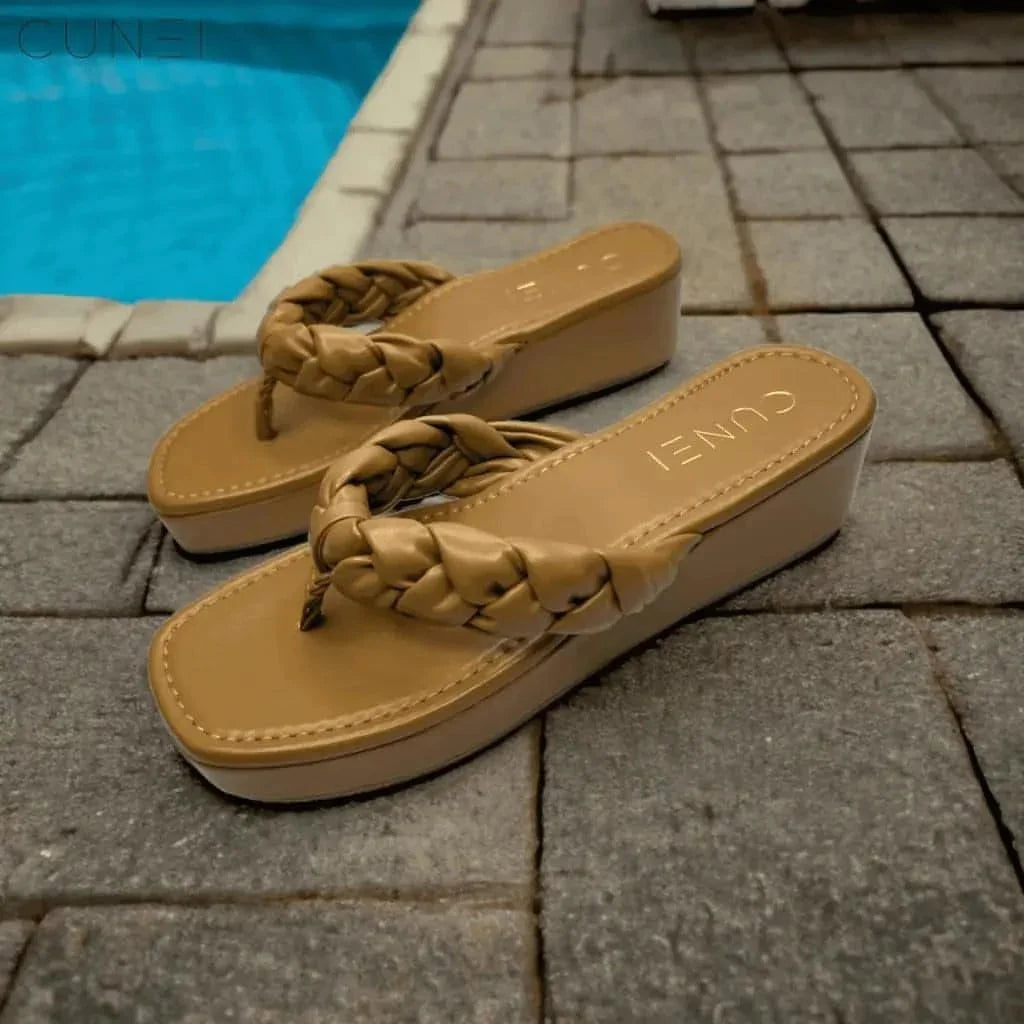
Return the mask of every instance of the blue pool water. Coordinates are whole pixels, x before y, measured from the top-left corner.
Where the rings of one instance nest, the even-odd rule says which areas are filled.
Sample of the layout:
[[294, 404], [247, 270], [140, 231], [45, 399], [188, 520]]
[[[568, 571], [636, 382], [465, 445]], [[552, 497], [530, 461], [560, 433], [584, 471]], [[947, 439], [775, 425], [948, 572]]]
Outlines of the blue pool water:
[[0, 3], [0, 292], [44, 292], [104, 296], [126, 301], [148, 298], [233, 299], [278, 245], [419, 3], [415, 0], [301, 0], [273, 3], [185, 0], [174, 3]]

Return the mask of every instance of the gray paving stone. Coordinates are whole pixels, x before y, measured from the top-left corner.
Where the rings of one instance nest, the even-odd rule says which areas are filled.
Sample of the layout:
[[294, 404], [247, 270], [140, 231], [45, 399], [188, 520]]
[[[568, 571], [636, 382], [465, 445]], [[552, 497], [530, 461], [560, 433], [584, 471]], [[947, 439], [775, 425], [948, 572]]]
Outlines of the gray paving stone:
[[782, 341], [822, 348], [851, 362], [867, 376], [876, 390], [879, 405], [869, 455], [874, 459], [950, 456], [966, 458], [990, 455], [995, 445], [980, 411], [960, 385], [920, 317], [912, 312], [877, 314], [811, 314], [778, 317], [777, 322]]
[[20, 439], [35, 427], [57, 395], [69, 385], [82, 364], [72, 359], [39, 355], [0, 356], [0, 464], [6, 459]]
[[512, 44], [537, 43], [571, 45], [575, 40], [575, 30], [579, 0], [560, 0], [556, 4], [546, 0], [498, 0], [486, 32], [486, 40], [491, 43]]
[[826, 605], [851, 606], [881, 603], [956, 602], [987, 605], [1024, 599], [1024, 562], [1019, 555], [1024, 544], [1024, 505], [1018, 480], [1006, 462], [978, 463], [894, 463], [871, 465], [864, 470], [851, 514], [840, 536], [822, 552], [730, 600], [729, 607], [750, 610], [802, 608]]
[[599, 80], [582, 84], [576, 103], [576, 124], [575, 155], [703, 151], [712, 148], [707, 127], [692, 79], [678, 77], [624, 77], [612, 80]]
[[532, 156], [565, 157], [570, 155], [571, 87], [567, 80], [551, 79], [493, 82], [465, 82], [461, 85], [437, 144], [437, 154], [443, 158], [474, 158], [496, 156]]
[[485, 46], [478, 49], [474, 54], [468, 77], [479, 80], [523, 78], [567, 77], [572, 71], [573, 51], [571, 47], [525, 46]]
[[953, 116], [967, 137], [974, 141], [998, 143], [1024, 142], [1024, 68], [1018, 67], [1000, 68], [946, 68], [921, 70], [919, 76], [951, 110]]
[[1019, 193], [1024, 194], [1024, 145], [987, 146], [987, 151], [994, 165], [997, 169]]
[[873, 71], [829, 71], [805, 73], [802, 79], [840, 144], [846, 148], [946, 145], [959, 144], [960, 137], [956, 129], [908, 72], [900, 70]]
[[152, 613], [172, 612], [239, 574], [266, 560], [270, 556], [264, 551], [231, 557], [219, 557], [200, 560], [184, 556], [167, 534], [162, 539], [146, 597], [146, 611]]
[[961, 13], [957, 15], [958, 23], [963, 30], [984, 41], [1006, 61], [1018, 61], [1024, 58], [1024, 13], [996, 12], [989, 10], [970, 13]]
[[978, 27], [978, 19], [962, 12], [920, 12], [906, 11], [898, 14], [878, 15], [874, 18], [890, 50], [905, 64], [946, 64], [992, 62], [1000, 62], [1003, 58]]
[[1024, 219], [979, 217], [969, 218], [947, 217], [888, 218], [883, 221], [885, 228], [921, 291], [930, 299], [939, 301], [1016, 302], [1024, 298]]
[[671, 21], [650, 17], [642, 3], [623, 3], [619, 0], [583, 0], [582, 30], [577, 57], [577, 72], [584, 75], [612, 75], [636, 72], [651, 73], [677, 73], [689, 69], [690, 63], [684, 47], [679, 26]]
[[180, 897], [409, 891], [423, 894], [449, 887], [482, 886], [514, 896], [531, 879], [535, 840], [533, 811], [536, 733], [528, 728], [464, 766], [379, 797], [295, 809], [263, 808], [223, 798], [190, 770], [172, 748], [146, 690], [143, 667], [156, 620], [0, 620], [0, 665], [4, 665], [4, 698], [0, 708], [0, 820], [0, 900], [51, 901], [101, 897]]
[[874, 1021], [941, 1022], [1010, 1021], [1024, 1014], [1024, 984], [1019, 959], [1024, 923], [1019, 892], [924, 648], [911, 624], [893, 612], [709, 620], [676, 631], [549, 712], [546, 733], [542, 886], [550, 1019], [589, 1021]]
[[19, 959], [33, 929], [33, 924], [29, 921], [5, 921], [0, 924], [0, 996], [6, 993], [11, 982]]
[[821, 16], [812, 12], [807, 14], [788, 14], [775, 22], [781, 43], [792, 65], [799, 68], [874, 66], [892, 66], [900, 61], [881, 32], [878, 18], [872, 14], [852, 15], [845, 10], [840, 17]]
[[201, 401], [256, 371], [257, 365], [253, 357], [225, 357], [205, 361], [159, 358], [92, 364], [57, 413], [31, 442], [21, 449], [8, 473], [0, 479], [0, 492], [9, 495], [39, 497], [68, 496], [115, 496], [145, 494], [145, 473], [153, 446], [163, 431]]
[[1024, 212], [1024, 201], [1002, 182], [984, 159], [974, 149], [941, 149], [851, 153], [851, 161], [872, 206], [881, 214], [975, 213]]
[[704, 72], [719, 72], [773, 70], [784, 70], [785, 62], [764, 20], [744, 15], [740, 17], [693, 19], [681, 23], [683, 44], [695, 69]]
[[821, 216], [857, 216], [861, 211], [861, 207], [836, 158], [826, 150], [819, 151], [772, 154], [739, 154], [728, 157], [740, 215], [752, 218], [762, 218]]
[[186, 908], [156, 907], [57, 910], [43, 920], [4, 1018], [18, 1024], [83, 1024], [87, 1021], [236, 1021], [259, 1024], [272, 1022], [375, 1021], [381, 1024], [525, 1022], [534, 1018], [529, 970], [532, 941], [528, 915], [522, 911], [461, 905], [435, 907], [410, 905], [315, 903], [289, 906]]
[[137, 614], [141, 609], [144, 590], [155, 557], [156, 535], [152, 511], [141, 502], [21, 502], [0, 504], [0, 613], [100, 614]]
[[1001, 430], [1009, 439], [1019, 465], [1024, 466], [1024, 311], [980, 310], [950, 312], [932, 317], [943, 340], [972, 386], [991, 412]]
[[550, 422], [587, 432], [603, 429], [648, 404], [657, 400], [712, 364], [733, 355], [742, 349], [765, 344], [767, 339], [758, 320], [748, 316], [683, 316], [679, 322], [679, 338], [675, 355], [666, 367], [634, 383], [591, 400], [560, 409], [542, 418], [543, 422]]
[[587, 227], [622, 218], [640, 218], [658, 223], [678, 238], [684, 251], [683, 300], [686, 309], [728, 309], [749, 307], [750, 299], [737, 237], [719, 164], [709, 155], [697, 154], [677, 156], [601, 158], [584, 158], [575, 162], [575, 220]]
[[1003, 822], [1014, 836], [1018, 855], [1024, 854], [1024, 698], [1020, 685], [1020, 667], [1024, 662], [1024, 612], [1013, 611], [1006, 614], [932, 617], [919, 620], [929, 638], [961, 723], [977, 756], [984, 776], [1000, 808]]
[[555, 160], [504, 159], [466, 161], [444, 160], [430, 163], [423, 171], [416, 197], [416, 212], [425, 217], [452, 217], [564, 219], [568, 213], [569, 161]]
[[876, 231], [867, 222], [856, 220], [831, 221], [779, 221], [751, 222], [750, 230], [758, 262], [767, 281], [769, 305], [776, 309], [799, 307], [858, 308], [877, 306], [903, 307], [912, 305], [911, 293], [899, 270]]
[[719, 142], [728, 151], [770, 150], [775, 151], [826, 148], [826, 140], [807, 101], [791, 77], [783, 74], [766, 74], [708, 78], [707, 95]]

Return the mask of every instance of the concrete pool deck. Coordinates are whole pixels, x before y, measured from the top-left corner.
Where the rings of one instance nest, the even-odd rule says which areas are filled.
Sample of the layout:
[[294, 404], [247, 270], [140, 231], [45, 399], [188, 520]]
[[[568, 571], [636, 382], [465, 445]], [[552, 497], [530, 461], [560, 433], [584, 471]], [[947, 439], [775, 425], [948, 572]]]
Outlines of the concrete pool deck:
[[[0, 401], [0, 1024], [97, 1021], [751, 1021], [1011, 1022], [1024, 1018], [1024, 696], [1024, 14], [749, 14], [660, 22], [617, 0], [499, 0], [471, 5], [415, 128], [380, 127], [403, 140], [362, 252], [430, 258], [459, 271], [506, 261], [613, 218], [651, 218], [679, 235], [687, 257], [678, 357], [662, 374], [551, 418], [587, 430], [607, 423], [715, 359], [746, 345], [791, 341], [816, 345], [855, 361], [876, 384], [881, 406], [869, 463], [848, 529], [828, 550], [652, 642], [486, 754], [450, 772], [378, 797], [287, 811], [244, 806], [213, 793], [177, 758], [151, 709], [143, 669], [148, 640], [163, 616], [255, 559], [193, 563], [175, 552], [144, 501], [144, 467], [158, 433], [197, 402], [254, 370], [251, 330], [238, 306], [113, 307], [30, 297], [2, 305]], [[36, 336], [8, 339], [32, 307]], [[454, 27], [460, 5], [436, 5], [437, 18]]]

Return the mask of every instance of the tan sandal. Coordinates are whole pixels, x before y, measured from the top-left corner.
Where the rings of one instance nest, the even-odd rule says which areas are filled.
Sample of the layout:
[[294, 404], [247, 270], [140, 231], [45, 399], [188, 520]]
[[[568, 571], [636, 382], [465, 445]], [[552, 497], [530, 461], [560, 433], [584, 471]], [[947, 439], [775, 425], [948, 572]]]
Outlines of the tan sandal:
[[[239, 577], [179, 613], [161, 628], [152, 645], [149, 672], [155, 699], [181, 752], [208, 780], [226, 792], [262, 801], [306, 800], [356, 793], [408, 780], [466, 757], [513, 729], [617, 656], [695, 611], [817, 548], [838, 531], [854, 491], [876, 405], [871, 388], [855, 368], [813, 349], [777, 345], [742, 352], [605, 432], [589, 436], [531, 423], [487, 423], [470, 416], [433, 416], [396, 423], [334, 465], [324, 478], [311, 524], [310, 543]], [[436, 491], [456, 500], [423, 505], [399, 515], [373, 515]]]
[[[620, 384], [656, 369], [672, 357], [679, 317], [680, 252], [673, 238], [654, 226], [627, 222], [589, 233], [564, 245], [494, 271], [457, 278], [425, 262], [374, 261], [326, 270], [286, 290], [268, 312], [258, 332], [264, 378], [249, 380], [207, 402], [172, 427], [156, 445], [148, 475], [148, 498], [179, 545], [192, 552], [224, 551], [292, 537], [305, 531], [319, 480], [330, 463], [396, 419], [426, 412], [468, 412], [490, 419], [520, 416]], [[384, 330], [366, 335], [342, 328], [383, 320]]]

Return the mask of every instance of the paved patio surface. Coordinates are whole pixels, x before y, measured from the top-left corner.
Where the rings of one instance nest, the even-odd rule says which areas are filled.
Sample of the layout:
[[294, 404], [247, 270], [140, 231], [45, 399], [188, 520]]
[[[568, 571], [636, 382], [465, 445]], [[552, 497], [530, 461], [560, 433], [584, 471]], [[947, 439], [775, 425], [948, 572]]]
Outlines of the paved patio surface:
[[662, 1022], [690, 1021], [1007, 1022], [1024, 1020], [1024, 234], [1024, 14], [748, 15], [656, 22], [623, 0], [499, 0], [477, 10], [369, 252], [423, 256], [461, 270], [503, 262], [612, 218], [651, 218], [679, 235], [688, 263], [677, 360], [660, 376], [552, 418], [585, 429], [606, 424], [719, 356], [762, 341], [813, 343], [858, 363], [875, 382], [882, 405], [871, 458], [848, 530], [827, 551], [653, 642], [472, 763], [394, 793], [309, 809], [269, 810], [223, 799], [183, 765], [161, 731], [144, 685], [144, 652], [160, 617], [255, 559], [192, 564], [170, 546], [143, 499], [149, 446], [175, 417], [255, 367], [253, 357], [155, 358], [91, 363], [42, 355], [4, 358], [0, 388], [0, 1024], [247, 1021]]

